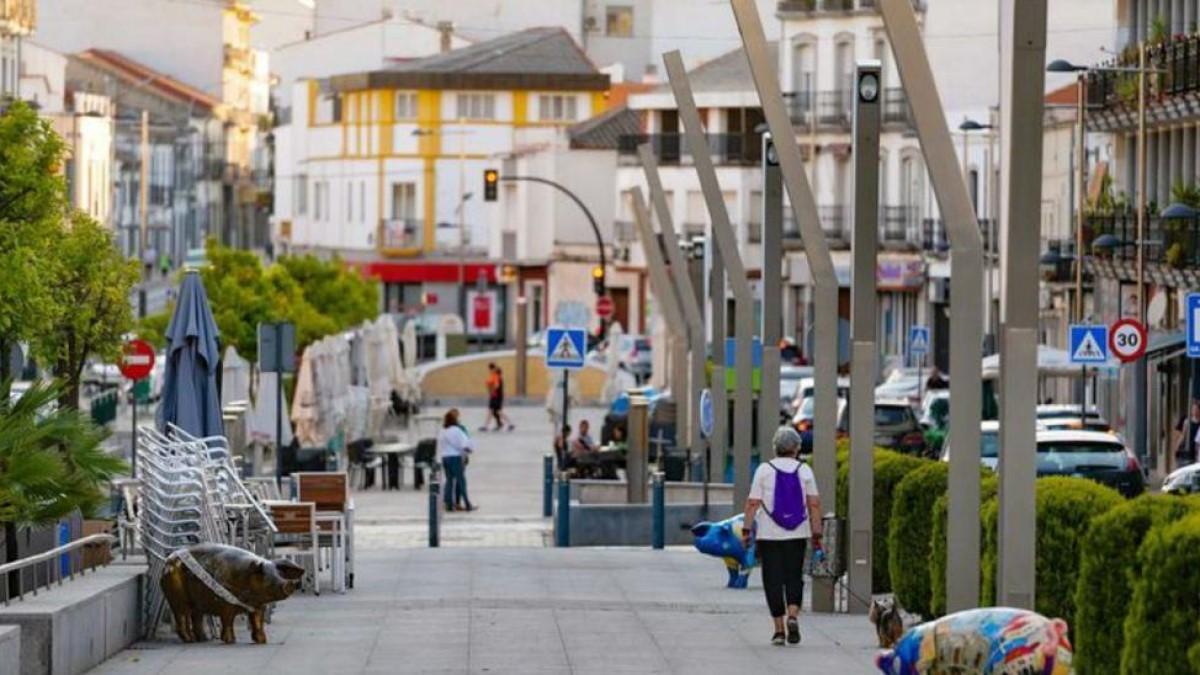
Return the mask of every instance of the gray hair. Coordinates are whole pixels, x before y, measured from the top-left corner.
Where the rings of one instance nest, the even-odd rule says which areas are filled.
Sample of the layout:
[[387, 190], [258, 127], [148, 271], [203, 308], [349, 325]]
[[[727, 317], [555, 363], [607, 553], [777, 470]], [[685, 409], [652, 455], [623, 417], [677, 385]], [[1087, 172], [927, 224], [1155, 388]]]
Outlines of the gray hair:
[[772, 445], [777, 456], [794, 456], [799, 454], [802, 442], [799, 434], [796, 430], [789, 426], [780, 426], [773, 436]]

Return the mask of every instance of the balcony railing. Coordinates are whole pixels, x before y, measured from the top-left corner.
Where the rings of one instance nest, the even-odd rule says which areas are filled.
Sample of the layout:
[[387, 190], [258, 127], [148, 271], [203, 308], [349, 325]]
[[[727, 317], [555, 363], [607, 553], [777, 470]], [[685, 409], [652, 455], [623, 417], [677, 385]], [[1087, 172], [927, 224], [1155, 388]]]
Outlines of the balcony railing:
[[[944, 252], [949, 250], [950, 246], [949, 237], [943, 219], [939, 218], [923, 218], [921, 226], [921, 249], [932, 252]], [[999, 236], [998, 227], [994, 227], [991, 219], [978, 219], [984, 250], [996, 252], [998, 248], [991, 238]]]
[[638, 238], [636, 234], [635, 224], [631, 221], [614, 221], [614, 240], [618, 243], [627, 244], [637, 242]]
[[[859, 11], [877, 11], [877, 0], [779, 0], [777, 7], [778, 13], [837, 13]], [[913, 0], [913, 6], [919, 11], [924, 11], [924, 0]]]
[[[1147, 99], [1152, 105], [1164, 96], [1173, 96], [1200, 91], [1200, 33], [1173, 37], [1161, 43], [1147, 46], [1147, 68], [1162, 69], [1166, 73], [1153, 73], [1147, 76]], [[1133, 110], [1137, 104], [1137, 91], [1138, 76], [1136, 72], [1115, 72], [1100, 70], [1093, 70], [1088, 73], [1088, 105], [1095, 107], [1125, 107]], [[1136, 48], [1114, 59], [1103, 63], [1097, 67], [1136, 68], [1138, 62]]]
[[[714, 163], [726, 165], [758, 165], [761, 161], [761, 134], [754, 133], [744, 134], [706, 134], [708, 144]], [[622, 135], [618, 140], [618, 154], [627, 157], [636, 157], [638, 145], [649, 143], [660, 164], [668, 165], [681, 163], [684, 157], [691, 157], [686, 144], [679, 133]]]
[[389, 250], [415, 249], [423, 246], [423, 224], [421, 220], [414, 218], [385, 219], [381, 224], [379, 243], [380, 249]]
[[[853, 120], [853, 92], [847, 90], [803, 91], [787, 94], [790, 114], [793, 123], [799, 131], [816, 127], [822, 129], [832, 129], [849, 130]], [[912, 115], [904, 90], [900, 88], [889, 88], [884, 91], [883, 104], [883, 124], [902, 125], [909, 128], [913, 127]]]
[[917, 218], [918, 213], [916, 208], [911, 206], [902, 206], [882, 205], [879, 213], [880, 242], [887, 243], [902, 243], [909, 242], [916, 243], [917, 239], [916, 234], [919, 230]]
[[[1148, 264], [1160, 265], [1178, 269], [1200, 267], [1200, 219], [1164, 219], [1157, 216], [1147, 216], [1145, 224], [1145, 232], [1143, 240], [1144, 258]], [[1084, 254], [1130, 262], [1136, 261], [1139, 242], [1136, 213], [1130, 212], [1113, 215], [1092, 215], [1087, 217], [1084, 233]], [[1107, 234], [1114, 236], [1116, 241], [1109, 240], [1113, 245], [1105, 249], [1099, 249], [1093, 245], [1097, 238]]]

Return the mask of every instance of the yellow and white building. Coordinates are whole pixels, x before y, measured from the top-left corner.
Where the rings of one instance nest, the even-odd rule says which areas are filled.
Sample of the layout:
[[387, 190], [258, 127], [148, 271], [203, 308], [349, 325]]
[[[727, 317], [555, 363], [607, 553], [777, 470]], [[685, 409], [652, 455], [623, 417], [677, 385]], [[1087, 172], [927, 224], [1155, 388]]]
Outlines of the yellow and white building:
[[[484, 201], [484, 169], [501, 169], [505, 158], [567, 142], [565, 129], [605, 110], [609, 83], [562, 28], [534, 28], [415, 60], [401, 61], [386, 69], [298, 81], [293, 89], [291, 124], [276, 133], [276, 249], [340, 254], [383, 282], [387, 310], [458, 313], [461, 285], [499, 289], [504, 260], [488, 256], [489, 243], [515, 209]], [[508, 305], [508, 292], [497, 292], [499, 305]], [[531, 192], [529, 199], [552, 199], [550, 194]], [[507, 332], [500, 320], [495, 338]]]

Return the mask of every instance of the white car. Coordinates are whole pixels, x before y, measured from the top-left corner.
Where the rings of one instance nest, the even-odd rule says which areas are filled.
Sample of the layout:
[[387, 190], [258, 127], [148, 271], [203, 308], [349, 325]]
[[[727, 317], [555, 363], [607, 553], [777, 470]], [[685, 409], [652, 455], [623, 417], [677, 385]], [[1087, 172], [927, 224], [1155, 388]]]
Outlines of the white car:
[[1161, 491], [1168, 494], [1191, 494], [1200, 493], [1200, 463], [1195, 463], [1175, 470], [1167, 476], [1162, 486]]
[[781, 415], [790, 418], [801, 401], [799, 397], [801, 386], [805, 379], [811, 380], [813, 370], [811, 366], [797, 366], [781, 365], [779, 384], [780, 400], [779, 398]]
[[1047, 429], [1062, 430], [1082, 430], [1106, 432], [1111, 431], [1111, 426], [1094, 405], [1088, 405], [1085, 412], [1080, 404], [1043, 404], [1037, 406], [1036, 415], [1038, 422]]
[[[980, 441], [981, 463], [988, 468], [995, 471], [998, 465], [999, 429], [999, 421], [991, 420], [981, 421], [980, 430]], [[952, 440], [948, 434], [943, 444], [941, 456], [942, 462], [948, 462]]]
[[[801, 379], [796, 394], [797, 399], [796, 412], [792, 419], [793, 425], [798, 427], [803, 420], [811, 420], [811, 403], [807, 403], [812, 397], [815, 390], [815, 379], [811, 377]], [[849, 399], [850, 379], [847, 377], [839, 377], [837, 381], [837, 398], [842, 399]], [[807, 404], [809, 413], [802, 413]]]

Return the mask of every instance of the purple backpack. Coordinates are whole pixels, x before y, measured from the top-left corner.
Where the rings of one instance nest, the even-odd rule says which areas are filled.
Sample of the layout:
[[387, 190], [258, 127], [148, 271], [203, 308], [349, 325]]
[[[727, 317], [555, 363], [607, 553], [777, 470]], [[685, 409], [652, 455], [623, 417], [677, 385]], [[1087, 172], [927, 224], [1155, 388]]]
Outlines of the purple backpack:
[[771, 462], [767, 463], [775, 472], [774, 495], [774, 510], [767, 510], [764, 503], [763, 508], [777, 525], [787, 530], [794, 530], [807, 520], [806, 501], [801, 481], [799, 477], [799, 464], [795, 471], [790, 472], [782, 471]]

